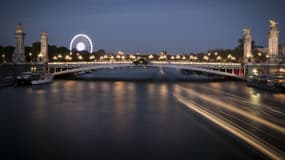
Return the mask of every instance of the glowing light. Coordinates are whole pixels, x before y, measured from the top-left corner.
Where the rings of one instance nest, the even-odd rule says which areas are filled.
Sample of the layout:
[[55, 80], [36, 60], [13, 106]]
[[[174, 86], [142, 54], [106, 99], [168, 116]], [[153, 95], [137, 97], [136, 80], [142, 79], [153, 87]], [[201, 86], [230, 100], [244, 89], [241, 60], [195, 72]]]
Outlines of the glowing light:
[[252, 71], [255, 75], [256, 74], [258, 73], [257, 69], [253, 69]]
[[89, 58], [90, 60], [94, 60], [95, 58], [94, 54], [93, 56], [92, 54]]
[[76, 46], [76, 48], [78, 51], [82, 51], [86, 49], [86, 47], [84, 43], [83, 42], [79, 42]]
[[53, 56], [52, 60], [53, 59], [55, 61], [58, 59], [57, 56]]
[[182, 57], [180, 55], [176, 55], [176, 59], [180, 59]]
[[[93, 51], [93, 44], [91, 39], [85, 34], [78, 34], [76, 35], [75, 35], [72, 39], [70, 43], [70, 47], [69, 48], [71, 52], [72, 48], [73, 44], [74, 46], [74, 41], [79, 38], [82, 37], [86, 39], [88, 40], [86, 41], [88, 41], [90, 45], [90, 49], [89, 52], [92, 53]], [[79, 43], [83, 43], [81, 42], [79, 42], [76, 46], [76, 49], [78, 49], [77, 46], [78, 48], [78, 44], [80, 44], [79, 47], [80, 48], [82, 49], [83, 45], [82, 47], [82, 44]], [[83, 44], [85, 47], [87, 47], [85, 46], [87, 45]]]
[[207, 61], [209, 60], [209, 57], [205, 55], [204, 57], [203, 55], [203, 59]]
[[61, 59], [62, 57], [62, 55], [60, 54], [58, 54], [58, 58]]

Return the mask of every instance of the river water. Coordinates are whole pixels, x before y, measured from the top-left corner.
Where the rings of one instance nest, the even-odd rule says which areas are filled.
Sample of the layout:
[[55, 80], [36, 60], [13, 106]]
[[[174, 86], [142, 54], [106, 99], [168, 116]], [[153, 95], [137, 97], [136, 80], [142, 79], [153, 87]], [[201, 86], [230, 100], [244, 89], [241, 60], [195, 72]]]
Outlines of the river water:
[[34, 87], [29, 86], [0, 88], [1, 152], [0, 159], [264, 159], [284, 156], [285, 94], [272, 93], [258, 90], [248, 87], [242, 82], [233, 81], [225, 82], [134, 82], [108, 81], [89, 81], [57, 80], [51, 84]]

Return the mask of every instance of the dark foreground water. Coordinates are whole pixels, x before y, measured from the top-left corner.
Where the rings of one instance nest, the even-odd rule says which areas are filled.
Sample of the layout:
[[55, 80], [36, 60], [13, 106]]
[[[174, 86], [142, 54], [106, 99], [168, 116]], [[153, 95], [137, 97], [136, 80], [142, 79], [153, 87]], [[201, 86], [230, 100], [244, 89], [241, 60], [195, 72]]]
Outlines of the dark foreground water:
[[[239, 129], [247, 131], [249, 135], [255, 135], [269, 141], [277, 151], [284, 151], [284, 135], [282, 129], [285, 125], [284, 117], [285, 95], [258, 91], [248, 87], [242, 82], [210, 82], [206, 83], [182, 82], [165, 83], [153, 82], [114, 82], [92, 81], [56, 81], [52, 84], [36, 87], [20, 87], [0, 88], [0, 98], [1, 150], [0, 159], [138, 159], [258, 159], [265, 158], [258, 150], [214, 122], [196, 111], [191, 106], [202, 107], [208, 112], [225, 121], [234, 123]], [[239, 108], [271, 122], [282, 128], [272, 128], [255, 119], [227, 107]], [[268, 115], [271, 110], [274, 115], [275, 120], [271, 120]]]

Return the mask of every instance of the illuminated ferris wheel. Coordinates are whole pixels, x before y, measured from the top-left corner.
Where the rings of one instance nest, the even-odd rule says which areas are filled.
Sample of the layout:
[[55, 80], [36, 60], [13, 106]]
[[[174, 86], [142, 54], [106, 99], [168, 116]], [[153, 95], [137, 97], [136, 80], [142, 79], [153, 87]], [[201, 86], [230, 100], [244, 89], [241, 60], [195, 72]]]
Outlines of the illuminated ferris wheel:
[[89, 36], [88, 36], [85, 34], [78, 34], [76, 35], [72, 38], [72, 39], [70, 43], [70, 47], [69, 48], [71, 52], [75, 50], [79, 52], [84, 51], [89, 51], [87, 52], [92, 53], [93, 51], [93, 45], [92, 41]]

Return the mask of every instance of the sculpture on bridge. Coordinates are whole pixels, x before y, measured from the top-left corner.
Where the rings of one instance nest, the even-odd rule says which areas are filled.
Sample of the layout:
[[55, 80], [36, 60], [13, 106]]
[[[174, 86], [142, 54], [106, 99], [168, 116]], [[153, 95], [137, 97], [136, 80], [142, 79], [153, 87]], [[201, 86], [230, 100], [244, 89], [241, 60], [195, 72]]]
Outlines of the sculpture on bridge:
[[250, 35], [250, 29], [246, 27], [246, 28], [243, 29], [244, 35]]
[[271, 29], [272, 28], [276, 28], [278, 23], [274, 20], [272, 19], [269, 20], [270, 24]]
[[251, 52], [252, 46], [252, 39], [250, 33], [250, 29], [246, 27], [246, 28], [243, 29], [244, 35], [244, 46], [243, 59], [244, 63], [251, 63], [252, 61], [252, 57], [253, 57]]
[[17, 26], [16, 34], [17, 33], [22, 33], [23, 31], [23, 27], [21, 23], [20, 22]]

